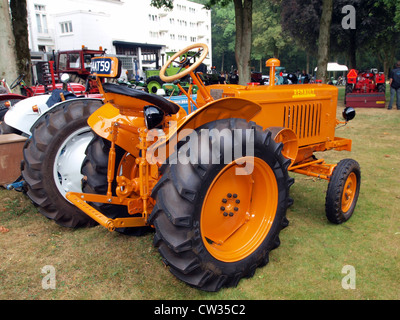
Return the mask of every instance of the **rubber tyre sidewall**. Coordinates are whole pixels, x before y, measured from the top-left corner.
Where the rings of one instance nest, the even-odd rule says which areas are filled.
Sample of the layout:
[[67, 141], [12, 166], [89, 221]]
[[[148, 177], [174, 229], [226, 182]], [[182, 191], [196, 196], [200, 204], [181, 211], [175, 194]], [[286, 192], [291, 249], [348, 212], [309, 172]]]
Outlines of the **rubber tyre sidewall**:
[[26, 143], [24, 147], [24, 161], [22, 174], [28, 186], [28, 190], [27, 194], [38, 207], [40, 212], [48, 218], [53, 220], [60, 226], [73, 228], [80, 227], [93, 226], [97, 223], [67, 200], [64, 195], [60, 193], [56, 185], [53, 170], [56, 156], [66, 137], [68, 137], [73, 133], [85, 128], [89, 131], [91, 130], [87, 123], [88, 118], [90, 114], [99, 108], [103, 103], [99, 100], [88, 101], [84, 99], [80, 100], [67, 101], [56, 106], [38, 120], [32, 129], [32, 137]]
[[[170, 271], [181, 280], [197, 288], [207, 291], [216, 291], [224, 286], [229, 287], [236, 286], [240, 279], [244, 277], [251, 277], [257, 268], [268, 263], [269, 257], [269, 252], [280, 245], [279, 234], [282, 229], [287, 226], [286, 211], [291, 202], [289, 195], [289, 188], [293, 181], [288, 175], [287, 169], [291, 161], [284, 158], [281, 153], [282, 144], [276, 144], [271, 137], [271, 132], [265, 131], [260, 127], [241, 119], [225, 119], [214, 121], [197, 129], [207, 128], [254, 129], [255, 135], [254, 156], [264, 160], [270, 167], [274, 173], [278, 189], [278, 198], [274, 221], [261, 244], [241, 260], [230, 262], [226, 262], [215, 258], [207, 249], [203, 241], [201, 234], [200, 222], [203, 204], [207, 191], [217, 175], [226, 165], [223, 160], [218, 164], [211, 164], [202, 169], [202, 165], [180, 164], [174, 164], [164, 165], [162, 169], [163, 177], [153, 190], [152, 197], [156, 199], [156, 205], [150, 217], [150, 222], [154, 222], [156, 230], [155, 243], [166, 264], [170, 266]], [[175, 208], [183, 208], [189, 215], [181, 219], [171, 212]], [[173, 247], [179, 233], [182, 238], [188, 238], [181, 246]], [[189, 270], [179, 270], [176, 266], [189, 264]], [[185, 193], [185, 190], [191, 190], [191, 194], [195, 195], [192, 200], [190, 194]], [[199, 261], [198, 265], [194, 262], [189, 261]]]
[[[334, 224], [340, 224], [349, 220], [353, 214], [356, 206], [359, 195], [361, 183], [361, 171], [358, 162], [352, 159], [343, 159], [338, 164], [335, 169], [329, 182], [327, 190], [325, 207], [327, 219]], [[350, 208], [345, 212], [342, 211], [342, 197], [346, 180], [352, 172], [354, 172], [357, 182], [355, 194]]]
[[[270, 251], [277, 246], [276, 241], [280, 241], [277, 238], [282, 227], [282, 222], [286, 214], [286, 197], [285, 192], [279, 192], [278, 197], [278, 203], [275, 215], [275, 218], [269, 231], [265, 238], [257, 249], [244, 259], [239, 261], [227, 263], [216, 259], [209, 253], [205, 247], [201, 236], [193, 245], [199, 248], [201, 253], [199, 256], [204, 263], [210, 262], [221, 270], [229, 274], [240, 272], [246, 272], [245, 270], [250, 266], [262, 264], [258, 260], [260, 256], [265, 256], [265, 253]], [[212, 170], [203, 181], [203, 186], [201, 191], [194, 206], [196, 209], [193, 216], [195, 225], [200, 223], [203, 200], [211, 184], [219, 173], [227, 166], [221, 163], [220, 165], [215, 165]], [[255, 153], [254, 156], [261, 159], [267, 163], [272, 169], [277, 160], [266, 157], [260, 149], [255, 149]], [[278, 190], [281, 191], [286, 188], [286, 179], [275, 177], [277, 178]], [[201, 233], [200, 227], [196, 227], [193, 233]]]

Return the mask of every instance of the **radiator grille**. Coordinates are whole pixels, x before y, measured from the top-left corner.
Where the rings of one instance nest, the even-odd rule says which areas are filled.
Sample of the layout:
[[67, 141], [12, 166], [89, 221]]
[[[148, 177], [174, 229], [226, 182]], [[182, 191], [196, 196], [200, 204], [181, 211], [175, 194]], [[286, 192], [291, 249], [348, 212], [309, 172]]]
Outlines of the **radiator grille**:
[[283, 126], [292, 129], [296, 134], [299, 139], [304, 138], [312, 137], [320, 135], [321, 123], [321, 103], [316, 103], [314, 104], [302, 104], [286, 106], [284, 108]]

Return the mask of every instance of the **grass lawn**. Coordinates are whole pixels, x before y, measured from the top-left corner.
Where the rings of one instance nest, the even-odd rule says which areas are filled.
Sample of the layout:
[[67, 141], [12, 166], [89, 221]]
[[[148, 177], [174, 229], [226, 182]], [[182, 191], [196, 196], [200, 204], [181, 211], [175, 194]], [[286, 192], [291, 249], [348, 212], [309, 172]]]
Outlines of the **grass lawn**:
[[[353, 152], [330, 152], [317, 155], [325, 158], [328, 163], [335, 163], [344, 158], [352, 158], [360, 162], [362, 178], [360, 196], [355, 213], [349, 221], [341, 225], [334, 225], [328, 222], [324, 213], [326, 181], [294, 174], [296, 182], [290, 190], [295, 203], [288, 211], [289, 226], [281, 232], [281, 246], [271, 252], [269, 265], [257, 270], [253, 278], [241, 280], [236, 288], [223, 289], [216, 293], [208, 293], [194, 289], [179, 281], [165, 268], [157, 251], [152, 246], [153, 233], [140, 237], [131, 237], [109, 232], [102, 227], [72, 230], [60, 227], [40, 214], [27, 197], [21, 193], [0, 189], [0, 226], [7, 228], [9, 232], [0, 232], [0, 300], [61, 299], [140, 299], [203, 300], [226, 299], [230, 300], [311, 299], [350, 299], [363, 300], [400, 299], [400, 273], [400, 216], [398, 212], [400, 205], [400, 111], [381, 109], [357, 109], [357, 117], [347, 125], [337, 130], [337, 136], [353, 139]], [[42, 272], [42, 267], [52, 265], [56, 273], [56, 289], [42, 289], [42, 282], [46, 274]], [[341, 271], [348, 264], [355, 272], [355, 289], [342, 288], [342, 279], [348, 274]], [[340, 99], [338, 110], [338, 118], [344, 106]]]

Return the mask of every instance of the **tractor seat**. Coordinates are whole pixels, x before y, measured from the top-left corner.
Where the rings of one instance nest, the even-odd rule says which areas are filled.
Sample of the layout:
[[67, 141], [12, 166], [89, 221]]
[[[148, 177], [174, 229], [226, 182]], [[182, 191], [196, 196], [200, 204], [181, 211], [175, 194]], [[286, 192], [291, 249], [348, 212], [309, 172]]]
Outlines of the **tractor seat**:
[[154, 105], [158, 107], [162, 110], [167, 114], [176, 114], [179, 110], [179, 106], [172, 102], [160, 96], [155, 95], [147, 93], [141, 90], [139, 90], [125, 86], [111, 83], [104, 83], [102, 86], [104, 91], [107, 93], [113, 93], [127, 96], [142, 100]]

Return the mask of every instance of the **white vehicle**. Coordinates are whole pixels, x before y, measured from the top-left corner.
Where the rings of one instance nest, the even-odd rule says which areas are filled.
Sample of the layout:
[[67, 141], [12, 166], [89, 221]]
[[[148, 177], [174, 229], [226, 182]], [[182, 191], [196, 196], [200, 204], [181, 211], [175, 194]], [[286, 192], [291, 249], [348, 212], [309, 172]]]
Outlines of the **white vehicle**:
[[88, 117], [103, 104], [101, 98], [78, 98], [71, 93], [63, 92], [66, 100], [54, 103], [54, 101], [61, 100], [60, 91], [54, 90], [52, 95], [41, 95], [24, 99], [12, 106], [5, 114], [4, 121], [7, 126], [19, 131], [23, 135], [29, 137], [23, 148], [24, 160], [22, 166], [22, 176], [27, 187], [27, 194], [33, 202], [37, 204], [42, 214], [50, 218], [56, 215], [61, 215], [67, 203], [72, 209], [76, 210], [77, 216], [71, 221], [59, 220], [61, 225], [69, 227], [83, 224], [78, 216], [85, 216], [64, 197], [68, 191], [82, 192], [81, 184], [83, 176], [80, 171], [81, 165], [84, 159], [87, 146], [93, 137], [93, 133], [87, 123]]
[[9, 108], [4, 117], [4, 122], [9, 126], [15, 129], [20, 131], [27, 136], [31, 136], [31, 129], [32, 125], [36, 122], [41, 115], [48, 111], [49, 107], [46, 103], [51, 95], [41, 95], [24, 99], [15, 104]]

